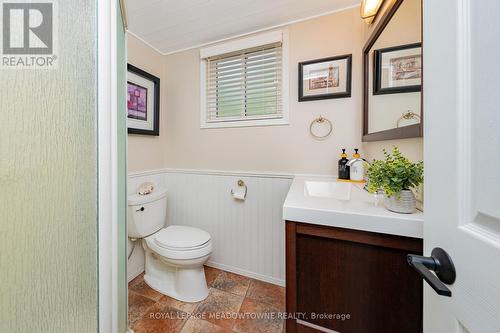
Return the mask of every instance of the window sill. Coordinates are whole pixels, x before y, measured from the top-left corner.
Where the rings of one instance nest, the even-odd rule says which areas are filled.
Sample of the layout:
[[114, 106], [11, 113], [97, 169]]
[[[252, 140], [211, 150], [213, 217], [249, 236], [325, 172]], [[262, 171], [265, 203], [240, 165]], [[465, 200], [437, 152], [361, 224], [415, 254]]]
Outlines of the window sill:
[[263, 119], [243, 120], [231, 121], [209, 122], [203, 122], [199, 125], [201, 129], [219, 128], [244, 127], [268, 126], [289, 125], [289, 120], [284, 118], [280, 118], [276, 119]]

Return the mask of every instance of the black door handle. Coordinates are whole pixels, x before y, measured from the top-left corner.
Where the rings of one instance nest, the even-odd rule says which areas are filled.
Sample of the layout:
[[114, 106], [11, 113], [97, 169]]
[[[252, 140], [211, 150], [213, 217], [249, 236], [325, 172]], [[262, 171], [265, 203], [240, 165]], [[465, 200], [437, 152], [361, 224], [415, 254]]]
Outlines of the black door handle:
[[[408, 264], [415, 269], [424, 280], [440, 295], [450, 297], [452, 296], [452, 292], [447, 288], [445, 284], [449, 285], [454, 283], [456, 278], [456, 271], [453, 262], [447, 252], [440, 248], [434, 248], [431, 253], [430, 257], [408, 254], [407, 257]], [[434, 271], [436, 275], [435, 275], [430, 271]]]

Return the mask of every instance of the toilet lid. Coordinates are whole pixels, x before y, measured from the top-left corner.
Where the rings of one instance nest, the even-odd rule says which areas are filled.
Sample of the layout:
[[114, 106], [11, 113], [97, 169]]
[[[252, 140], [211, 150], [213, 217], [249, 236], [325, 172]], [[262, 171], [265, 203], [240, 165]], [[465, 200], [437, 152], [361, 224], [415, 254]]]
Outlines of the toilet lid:
[[185, 226], [181, 226], [173, 225], [163, 229], [156, 233], [154, 240], [157, 245], [164, 248], [189, 249], [196, 248], [201, 246], [207, 243], [211, 238], [209, 233], [200, 229], [192, 227]]

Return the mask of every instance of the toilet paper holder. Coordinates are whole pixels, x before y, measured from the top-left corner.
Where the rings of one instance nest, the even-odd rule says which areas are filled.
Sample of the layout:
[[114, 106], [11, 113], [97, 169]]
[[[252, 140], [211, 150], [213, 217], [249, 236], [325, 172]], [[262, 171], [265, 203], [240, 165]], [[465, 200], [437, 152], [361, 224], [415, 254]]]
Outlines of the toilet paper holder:
[[[244, 181], [242, 180], [238, 180], [237, 185], [244, 188], [243, 199], [242, 197], [243, 201], [246, 197], [247, 193], [247, 187]], [[231, 195], [236, 198], [236, 195], [233, 189], [231, 189]]]

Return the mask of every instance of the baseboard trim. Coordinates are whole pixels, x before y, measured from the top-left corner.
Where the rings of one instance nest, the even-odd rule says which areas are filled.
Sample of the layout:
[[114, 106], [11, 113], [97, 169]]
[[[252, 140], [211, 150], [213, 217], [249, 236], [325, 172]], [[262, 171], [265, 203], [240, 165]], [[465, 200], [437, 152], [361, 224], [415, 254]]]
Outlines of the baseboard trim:
[[241, 275], [258, 280], [266, 282], [280, 286], [285, 288], [285, 280], [279, 279], [272, 277], [252, 272], [232, 266], [226, 265], [211, 261], [207, 261], [206, 266], [207, 266], [223, 270], [229, 272]]
[[298, 325], [300, 325], [308, 327], [316, 330], [321, 332], [330, 333], [339, 333], [339, 332], [326, 328], [298, 319], [296, 321]]
[[144, 270], [142, 267], [129, 274], [128, 275], [127, 279], [127, 283], [129, 283], [138, 276], [144, 272]]
[[[231, 266], [209, 261], [204, 265], [215, 268], [229, 272], [241, 275], [258, 280], [266, 282], [280, 286], [285, 287], [285, 280], [283, 280], [267, 276], [252, 272], [242, 269]], [[127, 283], [129, 283], [138, 276], [144, 272], [144, 269], [141, 268], [128, 275]]]

